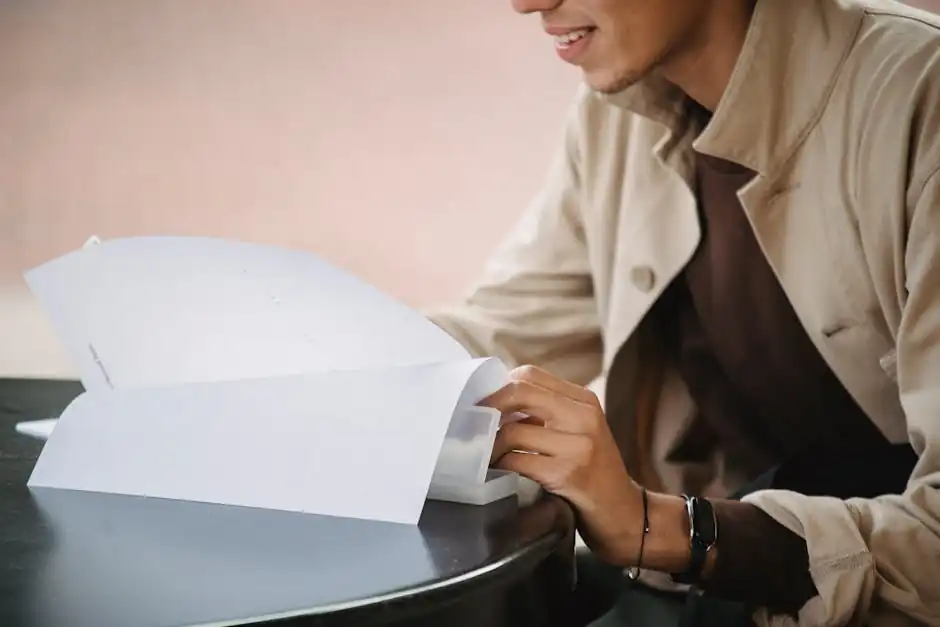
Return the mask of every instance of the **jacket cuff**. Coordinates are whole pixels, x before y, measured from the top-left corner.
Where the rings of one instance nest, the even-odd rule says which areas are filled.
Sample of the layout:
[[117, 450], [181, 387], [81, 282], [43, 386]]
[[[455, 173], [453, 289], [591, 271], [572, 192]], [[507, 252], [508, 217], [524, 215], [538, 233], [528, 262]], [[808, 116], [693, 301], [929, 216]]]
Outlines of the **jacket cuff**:
[[701, 587], [708, 594], [753, 606], [767, 607], [773, 613], [794, 615], [817, 592], [809, 572], [807, 547], [803, 538], [778, 522], [764, 511], [750, 503], [727, 500], [714, 500], [713, 505], [718, 524], [717, 554], [714, 565], [706, 581]]
[[[854, 511], [847, 501], [830, 497], [808, 496], [783, 490], [764, 490], [745, 496], [742, 502], [755, 506], [793, 533], [804, 539], [808, 558], [808, 569], [817, 593], [799, 611], [799, 625], [831, 626], [850, 624], [857, 616], [865, 614], [874, 590], [874, 560], [862, 535]], [[762, 607], [754, 616], [757, 625], [780, 625], [779, 619]]]

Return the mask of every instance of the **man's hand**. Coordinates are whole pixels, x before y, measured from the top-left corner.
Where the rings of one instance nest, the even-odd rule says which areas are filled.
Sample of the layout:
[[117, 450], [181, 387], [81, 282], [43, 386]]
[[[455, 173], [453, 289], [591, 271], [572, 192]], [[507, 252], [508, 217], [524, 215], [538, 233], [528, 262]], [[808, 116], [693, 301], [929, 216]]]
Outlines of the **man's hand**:
[[589, 390], [557, 378], [537, 368], [526, 366], [513, 370], [509, 384], [480, 403], [499, 410], [505, 417], [518, 412], [529, 417], [503, 425], [496, 438], [492, 461], [497, 467], [516, 472], [537, 482], [545, 489], [566, 499], [578, 512], [580, 533], [588, 546], [602, 559], [611, 563], [629, 565], [636, 560], [643, 524], [642, 500], [640, 489], [627, 472], [596, 395]]

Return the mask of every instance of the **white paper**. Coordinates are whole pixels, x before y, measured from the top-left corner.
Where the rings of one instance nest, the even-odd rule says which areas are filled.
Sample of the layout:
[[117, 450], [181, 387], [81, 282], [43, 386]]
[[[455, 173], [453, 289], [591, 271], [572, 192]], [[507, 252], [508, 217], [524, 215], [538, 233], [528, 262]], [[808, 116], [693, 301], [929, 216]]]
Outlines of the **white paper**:
[[436, 363], [470, 359], [465, 349], [445, 332], [421, 315], [362, 281], [309, 253], [260, 245], [198, 237], [135, 237], [105, 241], [70, 253], [27, 272], [25, 278], [75, 362], [86, 389], [163, 386], [200, 381], [220, 381], [341, 370]]
[[452, 418], [443, 442], [432, 480], [450, 484], [455, 482], [479, 485], [485, 481], [493, 446], [500, 421], [500, 414], [497, 410], [477, 406], [483, 399], [497, 390], [509, 380], [509, 374], [504, 364], [495, 358], [482, 361], [479, 368], [475, 369], [466, 384], [458, 404], [458, 410]]
[[234, 382], [195, 383], [165, 388], [126, 389], [80, 395], [64, 412], [33, 471], [28, 485], [168, 498], [416, 524], [420, 516], [447, 426], [468, 380], [481, 361], [466, 361], [435, 365], [337, 372]]
[[195, 237], [140, 237], [94, 243], [30, 271], [26, 279], [75, 361], [87, 392], [74, 401], [58, 420], [29, 480], [31, 486], [165, 498], [416, 524], [434, 476], [476, 484], [483, 482], [499, 416], [473, 407], [509, 379], [504, 365], [496, 359], [473, 360], [462, 346], [426, 318], [356, 278], [307, 253], [257, 245]]
[[46, 419], [20, 422], [15, 425], [15, 429], [18, 433], [39, 439], [49, 439], [57, 421], [55, 418]]

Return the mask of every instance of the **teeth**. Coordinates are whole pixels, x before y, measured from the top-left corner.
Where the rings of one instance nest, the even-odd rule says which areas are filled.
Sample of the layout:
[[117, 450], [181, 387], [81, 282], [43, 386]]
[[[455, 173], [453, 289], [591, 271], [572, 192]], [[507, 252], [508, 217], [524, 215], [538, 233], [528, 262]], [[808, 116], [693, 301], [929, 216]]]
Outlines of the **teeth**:
[[589, 33], [589, 29], [581, 29], [583, 30], [574, 31], [563, 35], [557, 36], [554, 38], [557, 46], [562, 47], [567, 47], [583, 38]]

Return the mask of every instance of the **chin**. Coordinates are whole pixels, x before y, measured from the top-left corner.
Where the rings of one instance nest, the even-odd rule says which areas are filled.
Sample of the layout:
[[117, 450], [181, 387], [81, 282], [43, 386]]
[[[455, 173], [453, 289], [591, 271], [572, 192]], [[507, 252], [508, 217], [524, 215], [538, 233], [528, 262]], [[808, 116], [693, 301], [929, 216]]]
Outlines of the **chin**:
[[630, 87], [642, 79], [645, 74], [641, 72], [619, 71], [619, 72], [608, 69], [599, 69], [590, 71], [585, 70], [584, 75], [585, 83], [594, 91], [604, 94], [614, 94], [624, 90]]

